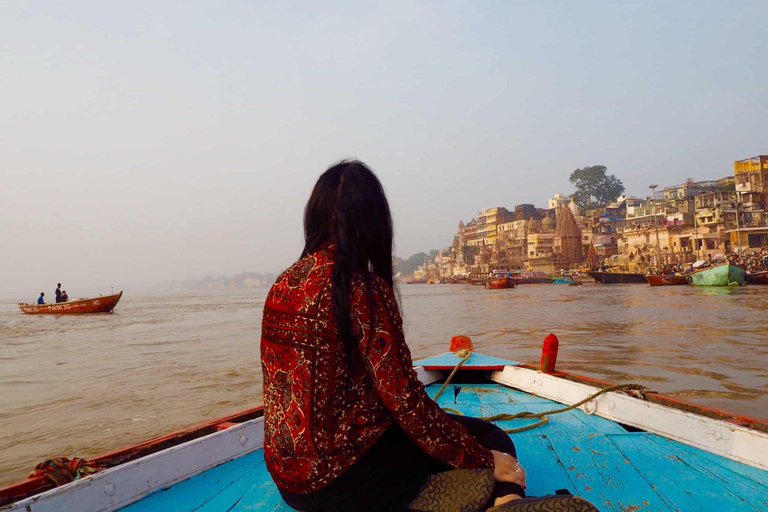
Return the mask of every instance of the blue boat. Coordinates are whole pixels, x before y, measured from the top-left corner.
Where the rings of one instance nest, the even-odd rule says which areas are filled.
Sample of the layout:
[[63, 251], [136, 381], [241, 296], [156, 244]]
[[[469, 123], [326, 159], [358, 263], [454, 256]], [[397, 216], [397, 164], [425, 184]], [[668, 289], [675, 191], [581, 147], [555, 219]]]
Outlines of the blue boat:
[[558, 284], [573, 284], [576, 282], [573, 278], [569, 277], [554, 277], [553, 279], [553, 283]]
[[[587, 400], [582, 406], [550, 417], [548, 423], [510, 434], [517, 447], [519, 459], [527, 470], [529, 495], [544, 495], [563, 488], [594, 503], [603, 512], [688, 511], [768, 511], [768, 422], [706, 408], [653, 393], [611, 391], [589, 399], [609, 383], [560, 372], [547, 373], [515, 361], [472, 353], [437, 400], [442, 407], [473, 416], [548, 411]], [[284, 504], [265, 467], [262, 449], [263, 421], [259, 416], [258, 408], [146, 442], [110, 455], [120, 462], [108, 469], [10, 504], [4, 511], [49, 512], [251, 511], [291, 511]], [[455, 353], [446, 353], [417, 362], [416, 372], [433, 398], [460, 360]], [[502, 429], [517, 428], [542, 421], [538, 419], [498, 420]], [[30, 492], [30, 482], [0, 490], [0, 500], [15, 493]]]

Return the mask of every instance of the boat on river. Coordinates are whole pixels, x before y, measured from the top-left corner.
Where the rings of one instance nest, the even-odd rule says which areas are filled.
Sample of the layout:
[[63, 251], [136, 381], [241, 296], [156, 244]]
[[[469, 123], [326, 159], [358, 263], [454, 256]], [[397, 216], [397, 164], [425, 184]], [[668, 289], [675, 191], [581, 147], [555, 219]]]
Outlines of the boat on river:
[[514, 279], [509, 277], [493, 277], [486, 280], [485, 287], [488, 289], [499, 289], [514, 288], [516, 287], [516, 283]]
[[118, 293], [94, 298], [79, 299], [65, 302], [46, 304], [33, 304], [19, 303], [18, 306], [24, 314], [71, 314], [104, 313], [110, 312], [115, 308], [123, 293], [122, 291]]
[[[541, 367], [472, 352], [436, 401], [440, 405], [470, 416], [543, 412], [582, 402], [577, 408], [550, 415], [547, 423], [538, 418], [496, 420], [501, 429], [527, 427], [524, 431], [510, 433], [527, 474], [527, 492], [534, 496], [552, 493], [556, 489], [565, 489], [594, 503], [602, 512], [715, 510], [737, 512], [768, 510], [768, 421], [710, 408], [647, 391], [608, 388], [610, 383], [554, 370], [556, 352], [544, 352]], [[87, 512], [208, 511], [237, 510], [289, 512], [265, 467], [263, 454], [264, 424], [262, 407], [256, 407], [118, 450], [89, 461], [105, 469], [58, 487], [41, 475], [0, 490], [0, 508], [5, 512]], [[462, 359], [453, 351], [415, 362], [415, 372], [433, 398]]]
[[711, 266], [713, 267], [700, 268], [687, 276], [688, 283], [695, 286], [732, 286], [744, 284], [746, 277], [746, 270], [740, 266], [727, 263]]
[[545, 273], [540, 271], [525, 270], [523, 271], [517, 271], [511, 272], [511, 277], [515, 280], [517, 284], [549, 284], [553, 283], [553, 278], [549, 276]]
[[650, 286], [660, 286], [683, 285], [688, 285], [687, 277], [684, 275], [674, 275], [654, 274], [650, 274], [645, 276], [647, 281]]
[[639, 283], [646, 284], [645, 274], [620, 272], [596, 271], [589, 271], [588, 273], [596, 282], [604, 284], [635, 284]]
[[556, 284], [573, 284], [577, 282], [571, 277], [565, 276], [561, 277], [557, 276], [559, 277], [554, 277], [552, 282]]
[[746, 275], [746, 282], [750, 284], [768, 285], [768, 271], [761, 271], [759, 272], [748, 272]]

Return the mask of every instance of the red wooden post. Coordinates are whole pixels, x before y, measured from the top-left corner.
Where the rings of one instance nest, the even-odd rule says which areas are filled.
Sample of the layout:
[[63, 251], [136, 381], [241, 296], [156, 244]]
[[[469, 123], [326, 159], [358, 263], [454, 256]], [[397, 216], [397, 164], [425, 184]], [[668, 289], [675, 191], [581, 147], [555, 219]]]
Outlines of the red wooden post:
[[473, 346], [470, 337], [460, 335], [452, 337], [449, 350], [451, 352], [458, 352], [459, 350], [466, 349], [470, 351], [470, 352], [474, 352]]
[[539, 371], [546, 373], [553, 373], [555, 370], [559, 342], [557, 338], [554, 334], [550, 333], [545, 338], [543, 344], [541, 361]]

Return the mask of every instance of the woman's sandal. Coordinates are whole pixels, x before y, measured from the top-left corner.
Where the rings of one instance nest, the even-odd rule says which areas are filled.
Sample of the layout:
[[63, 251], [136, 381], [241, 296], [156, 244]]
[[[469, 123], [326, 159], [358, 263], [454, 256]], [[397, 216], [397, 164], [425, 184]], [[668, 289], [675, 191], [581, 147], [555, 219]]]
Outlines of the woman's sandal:
[[585, 499], [568, 495], [547, 495], [547, 496], [514, 500], [502, 505], [488, 509], [488, 512], [600, 512], [599, 509]]
[[425, 482], [416, 497], [411, 501], [407, 507], [409, 511], [430, 512], [479, 512], [484, 510], [492, 495], [495, 485], [495, 479], [492, 471], [488, 469], [457, 469], [431, 475]]

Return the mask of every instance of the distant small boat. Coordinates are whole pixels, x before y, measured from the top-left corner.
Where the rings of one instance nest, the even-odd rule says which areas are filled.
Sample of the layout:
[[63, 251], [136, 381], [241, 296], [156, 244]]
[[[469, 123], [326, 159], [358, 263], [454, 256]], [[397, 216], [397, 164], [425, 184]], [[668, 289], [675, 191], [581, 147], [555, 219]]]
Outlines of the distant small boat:
[[31, 304], [19, 303], [18, 305], [22, 312], [28, 314], [74, 314], [97, 313], [104, 313], [111, 312], [121, 298], [123, 291], [116, 294], [94, 298], [81, 299], [65, 302], [46, 304]]
[[648, 282], [649, 286], [659, 286], [682, 285], [688, 285], [687, 277], [683, 275], [662, 275], [654, 274], [652, 275], [646, 275], [645, 277]]
[[517, 284], [552, 284], [554, 279], [548, 276], [543, 272], [526, 270], [528, 271], [516, 271], [511, 273], [511, 277], [515, 280]]
[[553, 283], [558, 284], [573, 284], [577, 282], [573, 279], [574, 278], [569, 277], [554, 277], [553, 279]]
[[646, 284], [645, 274], [616, 272], [596, 271], [591, 271], [587, 273], [597, 282], [605, 284], [634, 284], [641, 283]]
[[746, 273], [746, 282], [750, 284], [768, 285], [768, 271], [762, 271], [760, 272]]
[[746, 270], [742, 267], [727, 263], [726, 263], [698, 270], [687, 276], [688, 283], [695, 286], [725, 286], [740, 285], [744, 283], [746, 278]]
[[486, 284], [486, 289], [496, 289], [515, 288], [516, 284], [515, 279], [507, 277], [495, 277], [493, 278], [489, 278]]

